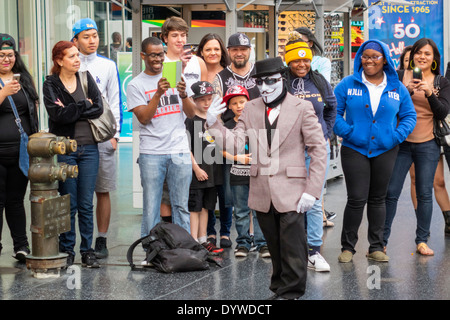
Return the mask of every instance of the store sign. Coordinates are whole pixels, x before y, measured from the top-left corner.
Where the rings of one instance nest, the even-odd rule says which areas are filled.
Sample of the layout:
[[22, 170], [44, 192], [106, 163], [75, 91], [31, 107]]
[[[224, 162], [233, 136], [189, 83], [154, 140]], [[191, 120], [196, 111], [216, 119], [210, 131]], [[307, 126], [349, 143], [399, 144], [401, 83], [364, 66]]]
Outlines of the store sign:
[[132, 79], [132, 52], [118, 52], [117, 57], [117, 63], [119, 74], [121, 89], [122, 103], [123, 119], [120, 137], [122, 141], [131, 141], [132, 135], [132, 112], [128, 112], [127, 103], [127, 94], [126, 90], [129, 83]]
[[[391, 56], [397, 68], [400, 63], [399, 58], [405, 47], [409, 45], [413, 45], [416, 41], [422, 38], [430, 38], [435, 42], [441, 54], [441, 66], [443, 67], [444, 60], [443, 59], [444, 46], [443, 35], [443, 0], [425, 1], [407, 1], [414, 5], [409, 6], [405, 5], [392, 5], [385, 1], [369, 0], [368, 20], [369, 24], [369, 39], [377, 39], [386, 43], [390, 50]], [[442, 68], [441, 73], [445, 72]]]

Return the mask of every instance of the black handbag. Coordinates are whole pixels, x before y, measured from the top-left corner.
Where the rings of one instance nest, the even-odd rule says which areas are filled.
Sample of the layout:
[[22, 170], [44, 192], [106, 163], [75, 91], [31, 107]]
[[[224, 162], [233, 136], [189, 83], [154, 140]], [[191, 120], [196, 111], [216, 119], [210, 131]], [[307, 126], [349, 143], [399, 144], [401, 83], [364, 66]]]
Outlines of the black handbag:
[[[445, 119], [441, 120], [440, 120], [433, 118], [433, 131], [435, 138], [436, 143], [440, 146], [450, 146], [450, 113]], [[435, 78], [434, 86], [436, 90], [436, 95], [438, 96], [439, 95], [440, 85], [440, 80], [441, 76], [437, 75]]]
[[[105, 98], [102, 95], [103, 109], [103, 114], [99, 118], [95, 119], [88, 119], [92, 132], [94, 139], [97, 143], [105, 142], [113, 138], [117, 131], [117, 127], [116, 120]], [[87, 71], [83, 72], [79, 72], [80, 78], [85, 96], [87, 99], [87, 91], [88, 93], [87, 84]]]
[[[21, 124], [21, 120], [18, 114], [16, 106], [11, 96], [8, 96], [9, 101], [15, 117], [15, 121], [19, 131], [20, 135], [20, 139], [19, 160], [19, 167], [25, 176], [28, 177], [29, 165], [29, 155], [27, 150], [28, 140], [28, 135], [24, 130]], [[0, 85], [4, 88], [4, 82], [0, 79]]]

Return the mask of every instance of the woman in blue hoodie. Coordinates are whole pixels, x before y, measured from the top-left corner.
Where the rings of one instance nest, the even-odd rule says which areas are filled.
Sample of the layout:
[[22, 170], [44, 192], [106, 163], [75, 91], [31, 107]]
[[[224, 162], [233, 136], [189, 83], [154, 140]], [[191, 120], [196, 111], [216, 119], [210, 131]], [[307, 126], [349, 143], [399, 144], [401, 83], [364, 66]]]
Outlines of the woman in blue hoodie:
[[367, 255], [369, 259], [385, 262], [390, 260], [383, 251], [383, 231], [386, 212], [385, 199], [390, 178], [396, 159], [399, 145], [414, 129], [416, 122], [416, 113], [409, 93], [405, 86], [399, 81], [395, 66], [390, 56], [388, 47], [383, 43], [377, 40], [369, 40], [362, 44], [355, 57], [354, 74], [343, 79], [335, 89], [335, 93], [337, 100], [337, 114], [334, 129], [335, 134], [343, 138], [341, 153], [341, 160], [347, 188], [347, 203], [345, 208], [341, 241], [342, 251], [339, 257], [339, 262], [350, 262], [355, 252], [355, 248], [358, 238], [358, 231], [363, 215], [364, 208], [367, 203], [369, 251]]

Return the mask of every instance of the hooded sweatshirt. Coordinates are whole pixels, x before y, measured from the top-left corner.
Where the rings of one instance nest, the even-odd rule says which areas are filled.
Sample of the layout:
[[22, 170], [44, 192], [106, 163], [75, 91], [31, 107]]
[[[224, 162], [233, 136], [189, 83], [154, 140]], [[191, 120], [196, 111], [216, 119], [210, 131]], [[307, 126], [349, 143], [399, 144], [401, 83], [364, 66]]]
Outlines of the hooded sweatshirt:
[[[393, 148], [405, 140], [408, 135], [413, 131], [416, 123], [416, 113], [409, 92], [399, 79], [387, 45], [377, 40], [368, 40], [360, 47], [355, 57], [354, 64], [354, 74], [344, 78], [335, 88], [335, 95], [337, 99], [337, 114], [334, 129], [335, 134], [343, 138], [342, 145], [350, 148], [370, 158], [375, 157]], [[363, 80], [363, 67], [360, 59], [366, 47], [369, 42], [376, 42], [380, 44], [387, 62], [384, 66], [383, 70], [387, 80], [386, 86], [382, 92], [378, 106], [372, 106], [369, 91]], [[372, 108], [377, 110], [374, 115]]]

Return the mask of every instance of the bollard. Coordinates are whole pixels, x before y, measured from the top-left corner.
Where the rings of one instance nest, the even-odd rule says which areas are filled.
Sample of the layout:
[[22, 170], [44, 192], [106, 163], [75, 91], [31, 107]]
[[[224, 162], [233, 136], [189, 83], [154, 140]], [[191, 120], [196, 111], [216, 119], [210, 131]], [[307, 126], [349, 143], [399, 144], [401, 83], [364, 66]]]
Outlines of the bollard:
[[67, 254], [59, 252], [59, 234], [69, 231], [71, 227], [70, 218], [70, 195], [60, 196], [58, 192], [59, 181], [64, 181], [69, 178], [76, 178], [78, 174], [78, 167], [57, 162], [57, 155], [75, 152], [77, 148], [76, 141], [45, 132], [40, 132], [30, 136], [27, 149], [30, 157], [30, 166], [28, 174], [30, 183], [31, 220], [32, 246], [31, 255], [26, 256], [26, 267], [32, 271], [34, 277], [39, 278], [59, 277], [61, 268], [67, 267]]

